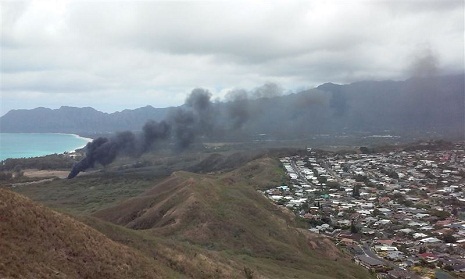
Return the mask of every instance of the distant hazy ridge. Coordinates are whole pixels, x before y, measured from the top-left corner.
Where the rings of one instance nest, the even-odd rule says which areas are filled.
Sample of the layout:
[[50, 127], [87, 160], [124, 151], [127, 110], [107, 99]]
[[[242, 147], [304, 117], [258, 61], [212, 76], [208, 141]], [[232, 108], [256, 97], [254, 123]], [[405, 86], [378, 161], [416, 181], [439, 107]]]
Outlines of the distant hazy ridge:
[[[223, 138], [253, 137], [259, 134], [266, 134], [275, 138], [298, 138], [320, 133], [346, 132], [395, 133], [424, 133], [437, 132], [447, 136], [463, 137], [465, 124], [464, 75], [438, 77], [414, 78], [404, 81], [363, 81], [346, 85], [324, 84], [314, 89], [283, 96], [239, 101], [243, 113], [241, 126], [233, 130], [234, 121], [227, 112], [230, 106], [224, 103], [215, 103], [215, 120], [221, 131], [216, 137]], [[74, 133], [99, 133], [129, 130], [139, 130], [148, 119], [163, 120], [172, 108], [155, 108], [147, 105], [146, 107], [108, 114], [89, 108], [62, 107], [58, 109], [37, 108], [30, 110], [13, 110], [0, 118], [1, 132], [51, 132]]]

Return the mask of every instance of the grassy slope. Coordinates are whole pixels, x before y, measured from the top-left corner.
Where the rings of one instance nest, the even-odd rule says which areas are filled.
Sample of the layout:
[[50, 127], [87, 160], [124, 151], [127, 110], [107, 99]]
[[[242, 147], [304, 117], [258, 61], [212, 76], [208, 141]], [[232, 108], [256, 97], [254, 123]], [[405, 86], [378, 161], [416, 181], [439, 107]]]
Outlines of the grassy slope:
[[71, 180], [65, 179], [56, 179], [52, 181], [43, 183], [20, 186], [14, 188], [14, 191], [25, 195], [52, 208], [65, 211], [77, 215], [86, 215], [101, 209], [118, 203], [128, 198], [136, 196], [154, 185], [161, 179], [150, 177], [142, 177], [135, 175], [102, 174], [98, 173], [93, 175], [82, 176]]
[[[214, 256], [218, 258], [218, 262], [230, 267], [228, 275], [239, 274], [245, 265], [259, 275], [275, 278], [289, 278], [293, 277], [306, 278], [368, 278], [369, 274], [364, 270], [354, 265], [346, 258], [327, 240], [315, 235], [309, 238], [306, 232], [296, 230], [292, 215], [274, 205], [253, 188], [263, 188], [271, 181], [278, 182], [281, 178], [276, 161], [266, 158], [251, 162], [235, 171], [219, 175], [201, 175], [185, 172], [176, 172], [168, 179], [149, 190], [140, 196], [126, 201], [115, 207], [106, 209], [95, 213], [96, 217], [133, 229], [138, 229], [145, 238], [157, 238], [169, 249], [179, 249], [179, 245], [184, 245], [183, 250], [192, 250], [192, 255], [202, 254], [207, 260]], [[193, 256], [179, 259], [174, 256], [170, 260], [183, 270], [195, 267], [196, 263], [192, 260]], [[216, 267], [222, 272], [228, 272], [227, 268]]]
[[105, 235], [74, 219], [37, 204], [20, 195], [0, 188], [0, 248], [1, 252], [0, 263], [0, 277], [25, 278], [157, 278], [178, 277], [175, 273], [152, 258], [141, 252], [108, 239]]
[[[206, 155], [204, 154], [191, 153], [179, 155], [162, 155], [149, 153], [137, 159], [142, 164], [149, 164], [145, 167], [134, 167], [137, 163], [134, 158], [119, 158], [111, 165], [106, 167], [106, 169], [83, 175], [79, 175], [75, 178], [70, 180], [66, 179], [57, 179], [50, 181], [37, 184], [23, 185], [15, 187], [14, 191], [25, 195], [48, 206], [61, 211], [65, 211], [74, 215], [87, 215], [102, 209], [116, 204], [124, 200], [138, 195], [168, 176], [175, 170], [186, 168], [201, 161]], [[4, 185], [8, 186], [8, 183], [0, 181], [0, 188]]]
[[203, 175], [180, 171], [175, 173], [165, 180], [161, 180], [176, 161], [165, 162], [161, 165], [141, 169], [113, 167], [106, 172], [78, 177], [72, 180], [57, 180], [40, 184], [16, 187], [15, 190], [56, 209], [70, 213], [115, 241], [137, 249], [150, 258], [154, 257], [162, 264], [188, 277], [197, 278], [245, 278], [244, 268], [252, 270], [255, 278], [368, 278], [369, 274], [365, 270], [353, 265], [323, 238], [294, 229], [293, 216], [277, 207], [255, 190], [277, 185], [283, 182], [283, 173], [275, 159], [263, 158], [251, 162], [231, 172]]

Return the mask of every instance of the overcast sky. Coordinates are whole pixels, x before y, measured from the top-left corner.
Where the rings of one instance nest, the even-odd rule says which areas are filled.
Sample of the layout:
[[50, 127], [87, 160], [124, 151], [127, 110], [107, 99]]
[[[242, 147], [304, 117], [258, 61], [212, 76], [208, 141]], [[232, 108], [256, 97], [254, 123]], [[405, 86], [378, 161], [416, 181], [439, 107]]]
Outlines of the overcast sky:
[[215, 99], [222, 99], [229, 90], [240, 88], [252, 90], [268, 82], [276, 83], [287, 91], [295, 91], [315, 87], [324, 82], [348, 83], [360, 80], [406, 79], [413, 75], [433, 72], [441, 74], [464, 73], [464, 0], [426, 1], [422, 0], [358, 1], [181, 1], [56, 1], [7, 1], [1, 1], [1, 115], [12, 109], [43, 107], [57, 108], [63, 105], [83, 107], [88, 106], [107, 112], [150, 105], [157, 107], [181, 105], [192, 88], [202, 87], [211, 91]]

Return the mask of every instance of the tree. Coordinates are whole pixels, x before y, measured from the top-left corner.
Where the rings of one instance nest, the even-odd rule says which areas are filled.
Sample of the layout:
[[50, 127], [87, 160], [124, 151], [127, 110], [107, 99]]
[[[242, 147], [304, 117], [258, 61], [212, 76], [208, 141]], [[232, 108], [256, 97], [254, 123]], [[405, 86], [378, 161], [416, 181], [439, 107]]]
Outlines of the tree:
[[452, 266], [448, 264], [447, 264], [443, 266], [443, 269], [447, 271], [454, 271], [454, 270], [453, 266]]
[[359, 174], [357, 174], [354, 178], [356, 182], [364, 182], [364, 183], [369, 180], [368, 179], [366, 176]]
[[3, 171], [4, 172], [0, 172], [0, 181], [4, 181], [11, 180], [12, 178], [12, 174], [11, 172], [7, 172]]
[[363, 146], [359, 148], [360, 152], [364, 154], [369, 154], [373, 153], [373, 150], [372, 150], [367, 147]]
[[455, 243], [457, 239], [451, 234], [446, 234], [445, 236], [444, 234], [443, 240], [447, 243]]
[[391, 171], [389, 175], [389, 177], [395, 179], [399, 179], [399, 176], [397, 172], [393, 171]]
[[353, 220], [351, 221], [351, 225], [350, 229], [351, 233], [355, 234], [358, 233], [359, 230], [358, 229], [355, 224], [355, 221]]
[[382, 214], [380, 210], [377, 208], [375, 208], [372, 213], [372, 216], [376, 217], [377, 216], [381, 215]]
[[450, 213], [446, 211], [439, 210], [433, 209], [435, 210], [431, 210], [429, 213], [433, 216], [437, 217], [442, 220], [446, 219], [446, 218], [450, 217], [451, 214]]
[[360, 197], [360, 185], [356, 185], [353, 187], [352, 196], [352, 197], [356, 198]]
[[321, 183], [326, 183], [327, 182], [327, 178], [323, 176], [319, 176], [318, 178], [318, 182]]
[[301, 205], [301, 209], [305, 211], [306, 212], [308, 212], [309, 208], [309, 207], [308, 203], [304, 203]]
[[326, 183], [329, 188], [332, 189], [340, 189], [340, 185], [339, 183], [334, 181], [331, 181]]

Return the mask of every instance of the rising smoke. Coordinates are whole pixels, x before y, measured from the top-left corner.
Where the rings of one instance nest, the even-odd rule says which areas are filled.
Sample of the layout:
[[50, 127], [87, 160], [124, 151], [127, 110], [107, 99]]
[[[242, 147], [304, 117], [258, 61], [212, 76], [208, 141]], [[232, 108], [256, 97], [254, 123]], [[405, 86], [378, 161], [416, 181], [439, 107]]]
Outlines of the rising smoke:
[[248, 94], [246, 90], [242, 89], [238, 89], [230, 91], [226, 95], [226, 101], [228, 101], [228, 105], [227, 110], [230, 119], [232, 123], [232, 127], [235, 129], [241, 128], [248, 119], [250, 115], [249, 110], [249, 105]]
[[105, 166], [113, 162], [117, 156], [123, 155], [137, 157], [148, 151], [154, 143], [167, 140], [171, 138], [174, 140], [176, 150], [181, 151], [185, 149], [194, 142], [197, 136], [210, 134], [214, 127], [213, 116], [213, 111], [211, 101], [211, 93], [203, 89], [194, 89], [186, 100], [185, 105], [170, 112], [166, 120], [159, 122], [151, 120], [144, 125], [141, 133], [135, 134], [129, 131], [118, 133], [111, 137], [100, 137], [87, 144], [86, 148], [86, 157], [74, 165], [68, 177], [69, 179], [73, 178], [80, 172], [93, 167], [98, 164]]
[[80, 172], [93, 167], [97, 163], [105, 166], [113, 162], [116, 157], [120, 155], [133, 156], [138, 156], [147, 151], [156, 141], [168, 139], [170, 131], [170, 126], [164, 121], [161, 122], [149, 121], [144, 125], [142, 133], [136, 134], [128, 131], [119, 133], [109, 138], [103, 137], [99, 137], [86, 145], [86, 157], [74, 165], [68, 176], [69, 179], [73, 178]]
[[439, 74], [439, 59], [437, 55], [429, 47], [419, 51], [414, 56], [409, 69], [411, 77], [417, 77], [428, 78], [436, 76]]
[[151, 120], [144, 125], [141, 132], [136, 134], [128, 131], [119, 133], [110, 137], [99, 137], [86, 145], [86, 157], [79, 162], [75, 164], [67, 178], [73, 178], [80, 172], [99, 164], [105, 166], [110, 164], [119, 156], [128, 156], [137, 157], [148, 151], [155, 143], [170, 140], [174, 143], [174, 151], [180, 152], [186, 149], [200, 137], [210, 137], [219, 135], [224, 130], [233, 130], [240, 129], [249, 118], [250, 113], [249, 102], [249, 95], [252, 99], [277, 97], [282, 94], [282, 89], [275, 84], [268, 83], [248, 93], [244, 90], [237, 90], [228, 94], [226, 108], [221, 113], [211, 100], [212, 94], [207, 90], [199, 88], [193, 90], [186, 99], [185, 104], [170, 111], [165, 120], [158, 122]]

